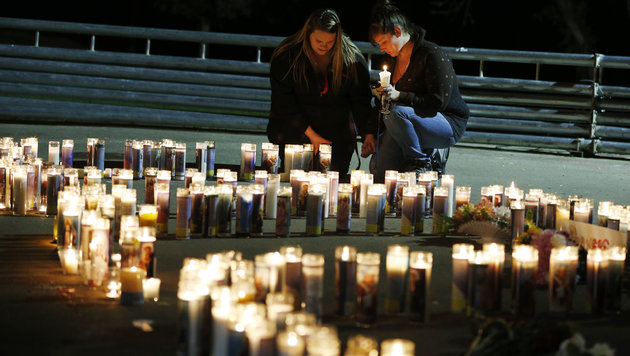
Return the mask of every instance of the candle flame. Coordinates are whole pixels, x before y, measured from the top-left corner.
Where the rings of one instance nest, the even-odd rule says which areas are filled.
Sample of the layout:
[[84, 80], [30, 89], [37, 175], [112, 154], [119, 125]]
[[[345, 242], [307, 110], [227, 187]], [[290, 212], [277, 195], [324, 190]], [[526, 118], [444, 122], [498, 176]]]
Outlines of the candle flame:
[[383, 67], [383, 71], [387, 71], [387, 67], [385, 64]]

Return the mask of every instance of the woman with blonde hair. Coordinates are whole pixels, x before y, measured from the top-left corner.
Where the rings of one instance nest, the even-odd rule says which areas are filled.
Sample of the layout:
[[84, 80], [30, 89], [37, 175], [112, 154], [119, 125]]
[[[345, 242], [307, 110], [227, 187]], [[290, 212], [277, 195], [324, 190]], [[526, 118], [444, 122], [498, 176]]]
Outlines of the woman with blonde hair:
[[281, 157], [284, 158], [284, 144], [312, 143], [316, 154], [321, 143], [332, 144], [332, 157], [330, 170], [339, 171], [341, 181], [347, 181], [347, 175], [352, 155], [356, 147], [357, 131], [363, 139], [362, 152], [364, 156], [375, 151], [375, 135], [377, 127], [377, 116], [370, 103], [372, 96], [369, 84], [369, 73], [366, 62], [357, 46], [343, 33], [339, 17], [332, 9], [320, 9], [311, 13], [301, 30], [283, 40], [273, 52], [270, 63], [271, 105], [267, 134], [270, 141], [280, 145]]

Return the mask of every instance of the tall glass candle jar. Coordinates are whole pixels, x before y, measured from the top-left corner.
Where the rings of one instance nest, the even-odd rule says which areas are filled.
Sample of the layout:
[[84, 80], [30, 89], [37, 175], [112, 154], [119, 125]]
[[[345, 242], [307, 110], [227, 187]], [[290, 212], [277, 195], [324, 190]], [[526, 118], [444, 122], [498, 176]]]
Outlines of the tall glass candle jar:
[[277, 200], [277, 209], [276, 222], [275, 227], [276, 235], [282, 237], [288, 237], [290, 234], [291, 216], [291, 212], [292, 188], [289, 186], [281, 186], [278, 193]]
[[241, 157], [239, 175], [239, 181], [250, 182], [254, 180], [254, 176], [256, 161], [256, 145], [249, 143], [241, 143]]
[[335, 252], [335, 314], [345, 316], [354, 315], [356, 310], [357, 296], [357, 286], [356, 279], [357, 263], [356, 259], [357, 251], [355, 247], [346, 245], [336, 247]]
[[451, 310], [454, 312], [463, 312], [466, 310], [468, 297], [468, 282], [469, 260], [474, 252], [474, 245], [461, 243], [459, 244], [454, 244], [452, 248], [452, 297]]
[[512, 306], [514, 314], [518, 317], [525, 318], [529, 318], [535, 316], [535, 299], [536, 281], [535, 276], [538, 263], [538, 251], [533, 246], [527, 245], [518, 245], [513, 249], [512, 256]]
[[404, 245], [395, 244], [388, 246], [386, 258], [386, 274], [387, 272], [386, 288], [385, 311], [391, 314], [395, 314], [404, 311], [405, 307], [405, 293], [406, 295], [405, 281], [409, 264], [409, 247]]
[[261, 149], [261, 168], [269, 173], [278, 174], [278, 169], [279, 145], [267, 142], [263, 142]]
[[319, 166], [319, 170], [323, 173], [327, 173], [329, 171], [332, 157], [332, 146], [329, 144], [320, 144], [319, 146], [319, 150], [318, 154], [319, 158], [318, 162]]
[[62, 162], [61, 162], [65, 169], [66, 168], [72, 168], [73, 166], [73, 158], [74, 144], [74, 140], [70, 139], [64, 139], [62, 142]]
[[370, 233], [376, 235], [384, 232], [385, 205], [386, 195], [386, 188], [384, 184], [371, 184], [366, 187], [366, 202], [365, 206], [366, 228], [366, 233]]
[[372, 325], [376, 322], [378, 307], [378, 290], [380, 267], [380, 254], [373, 252], [359, 252], [357, 255], [357, 307], [355, 319], [358, 326], [363, 327], [368, 327]]
[[53, 164], [51, 165], [59, 165], [60, 161], [59, 162], [60, 148], [60, 142], [58, 141], [49, 141], [48, 150], [48, 162]]
[[550, 259], [548, 291], [549, 309], [552, 312], [566, 313], [572, 310], [575, 288], [576, 272], [578, 260], [578, 246], [564, 246], [562, 247], [553, 247], [551, 251]]
[[409, 305], [410, 319], [414, 321], [425, 322], [429, 322], [431, 299], [431, 274], [432, 270], [433, 256], [431, 252], [415, 251], [411, 251], [409, 263]]
[[206, 171], [206, 177], [207, 179], [211, 179], [215, 178], [215, 142], [213, 141], [206, 141], [207, 147]]
[[351, 224], [353, 193], [353, 188], [351, 184], [347, 183], [340, 183], [339, 186], [337, 215], [336, 220], [336, 231], [340, 233], [346, 233], [350, 232], [351, 228]]
[[307, 312], [315, 314], [319, 320], [323, 315], [323, 304], [324, 282], [324, 256], [321, 254], [304, 254], [302, 257], [302, 296], [303, 300], [302, 305], [303, 309]]

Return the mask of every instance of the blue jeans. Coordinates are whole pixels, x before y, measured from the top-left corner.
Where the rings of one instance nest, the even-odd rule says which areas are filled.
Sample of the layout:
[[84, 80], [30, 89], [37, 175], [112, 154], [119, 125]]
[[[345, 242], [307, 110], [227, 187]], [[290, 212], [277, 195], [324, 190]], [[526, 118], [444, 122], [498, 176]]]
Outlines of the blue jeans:
[[439, 113], [433, 117], [421, 117], [417, 115], [412, 107], [393, 105], [389, 114], [382, 119], [386, 129], [379, 138], [378, 155], [373, 155], [370, 162], [370, 170], [374, 177], [375, 182], [383, 182], [385, 170], [403, 170], [406, 162], [411, 159], [429, 158], [427, 154], [422, 151], [428, 148], [446, 148], [455, 144], [452, 127], [443, 115]]

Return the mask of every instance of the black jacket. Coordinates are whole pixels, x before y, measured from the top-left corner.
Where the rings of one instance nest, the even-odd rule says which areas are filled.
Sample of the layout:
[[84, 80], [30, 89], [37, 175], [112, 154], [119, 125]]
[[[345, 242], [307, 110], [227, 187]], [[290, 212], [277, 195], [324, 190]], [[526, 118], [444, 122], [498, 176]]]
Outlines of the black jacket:
[[451, 60], [443, 50], [437, 44], [424, 40], [424, 30], [421, 30], [419, 36], [415, 40], [409, 64], [405, 73], [395, 84], [395, 89], [401, 92], [398, 101], [401, 105], [412, 106], [417, 115], [424, 117], [431, 117], [440, 112], [444, 115], [452, 127], [455, 140], [459, 140], [465, 131], [469, 115], [469, 110], [459, 91], [457, 79]]
[[[332, 75], [330, 67], [326, 79], [318, 76], [312, 66], [308, 66], [308, 86], [300, 81], [294, 81], [292, 73], [288, 73], [291, 64], [298, 52], [298, 47], [296, 46], [274, 58], [270, 64], [270, 79], [272, 92], [270, 116], [267, 131], [268, 137], [271, 142], [279, 144], [308, 142], [305, 138], [304, 132], [309, 125], [321, 136], [334, 142], [344, 140], [353, 145], [356, 134], [351, 131], [350, 118], [354, 119], [358, 132], [363, 138], [369, 133], [376, 134], [377, 112], [371, 108], [370, 103], [372, 96], [369, 84], [369, 74], [366, 63], [361, 57], [355, 65], [358, 77], [356, 81], [345, 75], [339, 93], [335, 94], [328, 83]], [[347, 73], [346, 67], [343, 73]]]

